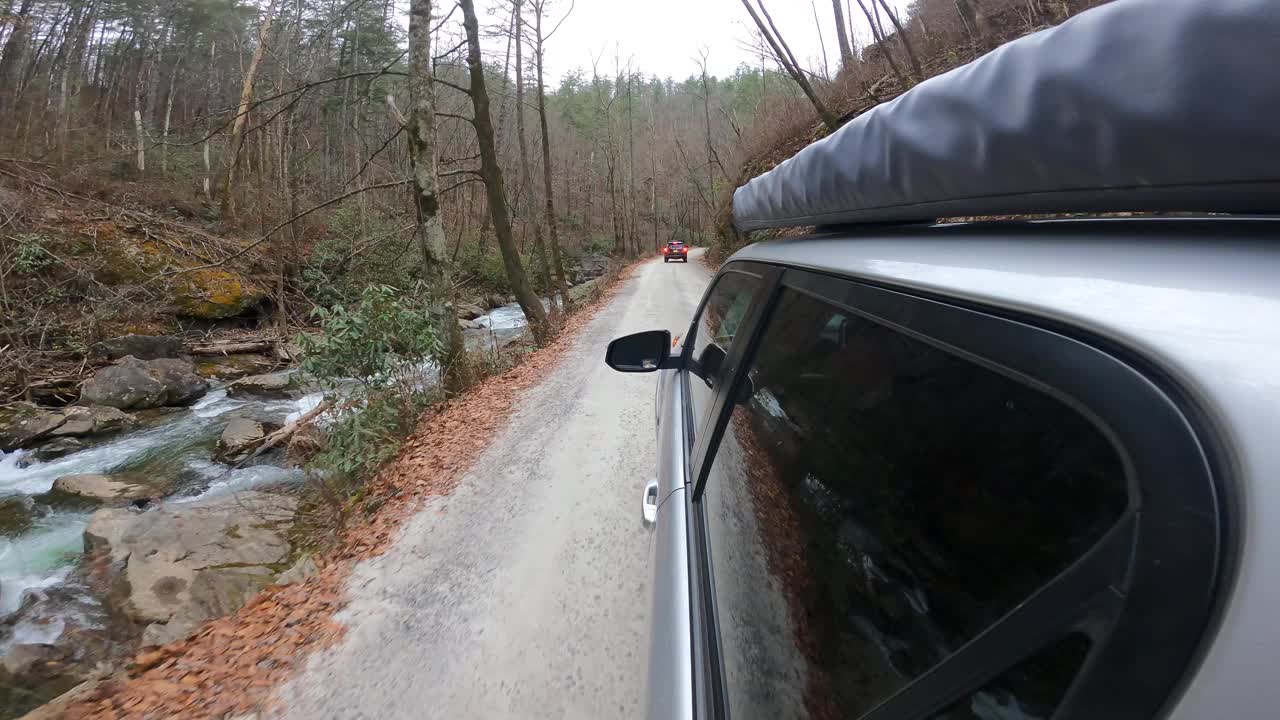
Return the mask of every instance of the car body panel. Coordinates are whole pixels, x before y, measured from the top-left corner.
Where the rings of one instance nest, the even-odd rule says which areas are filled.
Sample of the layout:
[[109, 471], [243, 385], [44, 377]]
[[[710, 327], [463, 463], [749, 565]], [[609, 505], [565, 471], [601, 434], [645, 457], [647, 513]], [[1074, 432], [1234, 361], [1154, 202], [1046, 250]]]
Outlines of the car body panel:
[[685, 398], [680, 370], [659, 371], [657, 432], [659, 465], [657, 471], [659, 506], [654, 531], [651, 571], [652, 602], [647, 702], [648, 718], [693, 718], [692, 634], [690, 626], [690, 608], [687, 524], [685, 517], [687, 434], [684, 412]]
[[1234, 718], [1271, 717], [1280, 696], [1271, 679], [1270, 662], [1280, 651], [1280, 635], [1272, 630], [1274, 598], [1280, 595], [1280, 565], [1271, 560], [1267, 549], [1280, 546], [1280, 524], [1260, 520], [1280, 516], [1280, 487], [1273, 481], [1280, 468], [1280, 444], [1275, 441], [1276, 410], [1280, 407], [1280, 249], [1273, 238], [1280, 224], [1272, 220], [1186, 220], [1098, 220], [892, 229], [853, 237], [834, 233], [747, 247], [732, 258], [801, 267], [989, 309], [1108, 346], [1161, 377], [1200, 421], [1197, 430], [1210, 441], [1218, 466], [1234, 479], [1223, 502], [1229, 505], [1236, 566], [1228, 569], [1216, 631], [1205, 636], [1203, 656], [1169, 718], [1217, 717], [1228, 706]]

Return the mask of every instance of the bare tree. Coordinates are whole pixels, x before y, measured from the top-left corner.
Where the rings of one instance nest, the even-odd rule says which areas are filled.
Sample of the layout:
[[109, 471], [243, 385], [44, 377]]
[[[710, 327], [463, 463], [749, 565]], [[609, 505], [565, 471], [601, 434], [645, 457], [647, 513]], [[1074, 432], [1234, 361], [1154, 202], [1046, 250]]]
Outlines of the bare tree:
[[898, 18], [889, 5], [886, 0], [879, 0], [881, 6], [889, 18], [895, 29], [898, 38], [903, 47], [911, 65], [917, 82], [923, 81], [925, 77], [922, 67], [918, 59], [903, 27]]
[[[520, 159], [520, 175], [521, 195], [529, 199], [531, 206], [533, 201], [532, 183], [527, 146], [524, 116], [525, 100], [524, 96], [523, 59], [522, 48], [524, 44], [523, 35], [522, 0], [514, 0], [513, 15], [513, 38], [515, 46], [515, 71], [516, 93], [515, 104], [518, 146]], [[542, 230], [542, 224], [534, 213], [535, 251], [537, 255], [543, 287], [548, 294], [552, 294], [550, 267]], [[552, 313], [556, 305], [552, 302]]]
[[474, 114], [470, 121], [475, 129], [481, 164], [480, 172], [486, 187], [490, 215], [509, 283], [528, 321], [536, 342], [541, 346], [549, 340], [546, 312], [530, 285], [514, 241], [503, 180], [503, 175], [496, 151], [493, 126], [480, 49], [478, 22], [475, 12], [473, 0], [459, 0], [458, 6], [462, 9], [467, 42], [467, 63], [470, 79], [469, 95]]
[[224, 217], [232, 217], [235, 213], [235, 203], [233, 191], [234, 174], [237, 168], [244, 137], [244, 130], [253, 96], [253, 87], [259, 65], [266, 50], [268, 37], [275, 13], [277, 0], [271, 0], [259, 28], [258, 41], [244, 74], [237, 113], [234, 119], [230, 144], [231, 152], [223, 185], [223, 192], [221, 200], [221, 212]]
[[[876, 18], [868, 8], [863, 0], [856, 0], [862, 10], [871, 28], [876, 45], [889, 64], [900, 85], [904, 89], [910, 87], [910, 83], [898, 65], [887, 42], [882, 29]], [[871, 0], [873, 9], [875, 6], [875, 0]]]
[[440, 209], [437, 164], [437, 143], [436, 116], [431, 49], [431, 0], [413, 0], [410, 4], [409, 31], [409, 92], [410, 96], [408, 126], [410, 159], [413, 171], [414, 203], [417, 218], [417, 233], [422, 259], [424, 276], [431, 299], [430, 306], [438, 327], [446, 339], [442, 365], [446, 389], [458, 392], [467, 382], [464, 342], [454, 309], [452, 285], [446, 251], [446, 240]]
[[571, 304], [561, 253], [554, 207], [553, 178], [551, 155], [550, 135], [548, 127], [543, 69], [544, 43], [549, 36], [554, 33], [558, 26], [545, 36], [542, 30], [542, 23], [546, 0], [530, 0], [535, 12], [535, 49], [538, 111], [542, 141], [542, 149], [545, 216], [556, 274], [563, 305], [567, 309]]
[[841, 60], [841, 70], [846, 71], [854, 65], [854, 56], [847, 29], [841, 0], [832, 0]]
[[805, 74], [774, 24], [762, 0], [757, 0], [760, 10], [768, 20], [768, 25], [750, 4], [750, 0], [741, 0], [762, 35], [773, 51], [775, 58], [801, 89], [814, 107], [820, 118], [831, 132], [837, 130], [840, 124], [836, 115], [827, 108], [817, 95]]

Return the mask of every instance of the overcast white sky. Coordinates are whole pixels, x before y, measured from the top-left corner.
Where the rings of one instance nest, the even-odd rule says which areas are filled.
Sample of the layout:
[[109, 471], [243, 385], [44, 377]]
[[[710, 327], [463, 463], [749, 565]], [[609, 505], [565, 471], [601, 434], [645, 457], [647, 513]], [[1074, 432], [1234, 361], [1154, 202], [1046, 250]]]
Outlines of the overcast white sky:
[[[700, 48], [708, 48], [710, 71], [719, 77], [729, 74], [742, 62], [758, 67], [761, 58], [748, 48], [755, 28], [740, 0], [576, 0], [571, 14], [547, 45], [546, 71], [548, 84], [554, 86], [564, 73], [575, 68], [590, 69], [592, 57], [603, 54], [600, 70], [612, 69], [615, 43], [623, 66], [631, 59], [634, 67], [648, 74], [682, 79], [696, 72], [695, 58]], [[815, 71], [821, 69], [823, 53], [814, 17], [815, 8], [832, 74], [839, 60], [831, 0], [780, 0], [764, 0], [767, 8], [799, 61]], [[853, 22], [859, 45], [871, 40], [870, 29], [856, 2], [844, 0], [850, 7], [846, 12], [846, 22]], [[553, 0], [550, 25], [559, 20], [570, 5], [571, 0]], [[890, 0], [890, 4], [901, 16], [910, 0]]]

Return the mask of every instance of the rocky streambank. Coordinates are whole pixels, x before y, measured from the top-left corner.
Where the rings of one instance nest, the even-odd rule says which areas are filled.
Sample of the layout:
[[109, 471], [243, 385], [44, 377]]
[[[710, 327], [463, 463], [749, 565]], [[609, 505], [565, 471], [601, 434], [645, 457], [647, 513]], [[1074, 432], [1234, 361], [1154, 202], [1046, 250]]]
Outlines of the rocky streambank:
[[[0, 406], [0, 717], [16, 717], [83, 682], [110, 674], [139, 648], [183, 639], [210, 619], [232, 613], [266, 585], [303, 580], [313, 568], [294, 545], [300, 466], [325, 445], [324, 431], [314, 425], [278, 441], [323, 404], [323, 394], [300, 385], [298, 374], [283, 363], [273, 344], [256, 342], [184, 343], [180, 338], [130, 335], [99, 343], [88, 352], [98, 369], [81, 387], [76, 404], [56, 408], [23, 402]], [[517, 306], [492, 297], [482, 307], [460, 307], [459, 319], [472, 350], [499, 351], [525, 334], [527, 323]]]
[[85, 680], [106, 674], [139, 647], [182, 639], [210, 618], [228, 614], [290, 567], [295, 551], [291, 538], [300, 471], [290, 466], [285, 446], [256, 456], [254, 452], [270, 434], [320, 404], [321, 394], [303, 389], [292, 371], [247, 375], [252, 370], [280, 368], [279, 360], [260, 355], [187, 357], [181, 339], [127, 335], [95, 346], [90, 353], [102, 365], [81, 387], [77, 404], [54, 408], [23, 402], [0, 406], [0, 717], [16, 717]]

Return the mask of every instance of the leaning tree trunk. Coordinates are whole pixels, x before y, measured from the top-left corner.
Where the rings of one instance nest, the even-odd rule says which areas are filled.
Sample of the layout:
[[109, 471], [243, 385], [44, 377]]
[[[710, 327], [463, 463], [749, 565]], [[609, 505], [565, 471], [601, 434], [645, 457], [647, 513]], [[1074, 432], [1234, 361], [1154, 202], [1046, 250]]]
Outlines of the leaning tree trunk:
[[481, 164], [481, 176], [486, 186], [488, 204], [498, 245], [501, 252], [508, 280], [538, 344], [543, 345], [549, 340], [546, 312], [530, 285], [514, 241], [503, 181], [503, 176], [496, 152], [494, 131], [480, 50], [478, 23], [472, 0], [458, 0], [463, 13], [468, 48], [467, 61], [470, 78], [470, 97], [473, 106], [474, 116], [471, 121], [476, 131]]
[[244, 130], [253, 94], [253, 87], [258, 67], [265, 52], [268, 36], [275, 12], [276, 0], [271, 0], [259, 30], [258, 41], [245, 72], [237, 112], [233, 124], [231, 140], [231, 155], [224, 180], [221, 202], [221, 213], [225, 219], [235, 215], [235, 202], [233, 192], [233, 178], [238, 165], [240, 151], [243, 144]]
[[907, 55], [917, 82], [922, 82], [925, 78], [922, 67], [916, 55], [908, 37], [896, 14], [888, 4], [886, 0], [879, 0], [881, 6], [885, 11], [888, 16]]
[[[898, 80], [902, 90], [907, 90], [911, 85], [894, 58], [882, 30], [863, 0], [856, 1], [866, 17], [871, 28], [874, 40], [881, 53], [888, 63], [893, 73]], [[874, 9], [876, 0], [871, 0]]]
[[413, 0], [410, 5], [409, 34], [409, 73], [410, 111], [408, 131], [410, 154], [414, 183], [414, 198], [418, 224], [418, 238], [423, 261], [423, 271], [430, 296], [431, 311], [438, 327], [446, 339], [442, 362], [444, 386], [450, 392], [460, 391], [467, 382], [464, 341], [454, 308], [452, 284], [446, 254], [446, 239], [439, 206], [436, 117], [431, 56], [431, 0]]
[[757, 1], [768, 22], [767, 26], [765, 22], [750, 4], [750, 0], [742, 0], [743, 4], [760, 32], [773, 51], [778, 62], [797, 84], [813, 106], [819, 117], [830, 132], [835, 132], [840, 126], [839, 118], [820, 99], [792, 54], [784, 39], [778, 31], [761, 0]]

